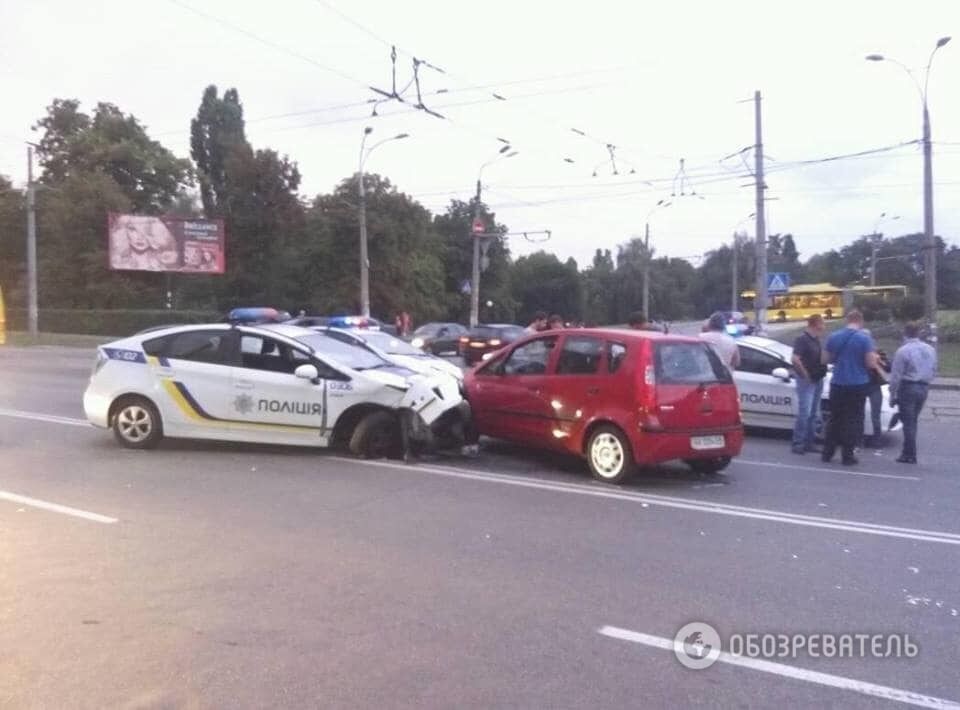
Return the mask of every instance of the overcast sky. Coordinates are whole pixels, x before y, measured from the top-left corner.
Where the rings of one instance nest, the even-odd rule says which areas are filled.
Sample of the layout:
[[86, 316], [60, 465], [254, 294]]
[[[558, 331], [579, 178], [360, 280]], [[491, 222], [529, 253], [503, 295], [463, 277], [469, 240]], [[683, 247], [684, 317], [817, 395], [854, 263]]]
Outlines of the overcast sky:
[[[917, 0], [913, 3], [872, 0], [625, 2], [598, 0], [586, 3], [424, 0], [274, 0], [268, 4], [220, 0], [34, 0], [28, 3], [1, 0], [0, 65], [4, 99], [0, 119], [0, 171], [19, 184], [25, 179], [24, 140], [53, 97], [78, 98], [89, 111], [97, 101], [109, 101], [141, 119], [154, 136], [180, 156], [189, 156], [189, 124], [206, 84], [238, 88], [253, 146], [274, 148], [300, 163], [304, 197], [325, 191], [356, 170], [362, 128], [374, 126], [373, 139], [408, 132], [411, 138], [382, 145], [368, 159], [367, 171], [381, 173], [433, 211], [441, 211], [450, 198], [471, 196], [479, 169], [507, 138], [519, 154], [483, 170], [484, 198], [512, 231], [552, 230], [547, 244], [510, 237], [515, 255], [545, 248], [586, 265], [597, 247], [611, 248], [642, 232], [649, 212], [661, 198], [673, 203], [650, 216], [652, 241], [660, 254], [695, 257], [729, 239], [736, 226], [753, 236], [754, 194], [740, 158], [720, 159], [754, 143], [753, 91], [762, 91], [770, 233], [791, 232], [806, 257], [873, 230], [882, 211], [901, 218], [880, 223], [880, 231], [895, 235], [922, 230], [921, 155], [918, 145], [824, 164], [798, 165], [800, 161], [865, 151], [920, 139], [921, 105], [917, 89], [902, 69], [889, 62], [866, 62], [863, 56], [877, 51], [915, 68], [920, 79], [937, 38], [960, 33], [960, 0]], [[936, 230], [951, 243], [960, 243], [960, 43], [960, 36], [937, 53], [928, 87], [933, 129]], [[400, 87], [411, 78], [411, 54], [445, 70], [420, 69], [424, 104], [446, 115], [442, 121], [410, 106], [390, 102], [370, 119], [370, 85], [390, 89], [389, 43], [397, 44]], [[605, 144], [617, 145], [615, 176]], [[684, 158], [687, 179], [675, 179]]]

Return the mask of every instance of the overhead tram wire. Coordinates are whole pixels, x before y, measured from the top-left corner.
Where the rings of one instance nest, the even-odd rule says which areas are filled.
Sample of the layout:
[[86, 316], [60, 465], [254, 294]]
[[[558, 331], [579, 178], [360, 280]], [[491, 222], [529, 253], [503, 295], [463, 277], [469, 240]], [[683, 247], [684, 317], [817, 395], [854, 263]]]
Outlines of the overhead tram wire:
[[[622, 154], [614, 158], [614, 152], [622, 147], [617, 143], [597, 137], [582, 129], [563, 124], [554, 117], [540, 114], [527, 108], [527, 112], [536, 115], [542, 120], [560, 128], [562, 132], [573, 133], [593, 142], [606, 150], [610, 151], [609, 163], [617, 175], [615, 160], [617, 159], [629, 165], [634, 172], [637, 166], [636, 162], [624, 158]], [[327, 0], [314, 0], [335, 14], [341, 19], [386, 47], [394, 48], [404, 54], [416, 60], [416, 56], [411, 52], [386, 39], [363, 24], [346, 14]], [[668, 156], [649, 153], [651, 157], [674, 160], [681, 156]], [[510, 98], [495, 92], [490, 95], [498, 99], [508, 103]], [[463, 79], [445, 69], [438, 70], [453, 78]], [[574, 162], [568, 157], [562, 157], [564, 161], [570, 163]], [[458, 125], [465, 125], [461, 120]], [[551, 154], [550, 158], [557, 158]]]
[[260, 36], [244, 28], [223, 19], [191, 6], [179, 0], [167, 0], [172, 4], [245, 36], [271, 48], [308, 63], [324, 71], [332, 74], [352, 83], [357, 84], [365, 88], [369, 85], [360, 79], [338, 69], [324, 64], [300, 52]]

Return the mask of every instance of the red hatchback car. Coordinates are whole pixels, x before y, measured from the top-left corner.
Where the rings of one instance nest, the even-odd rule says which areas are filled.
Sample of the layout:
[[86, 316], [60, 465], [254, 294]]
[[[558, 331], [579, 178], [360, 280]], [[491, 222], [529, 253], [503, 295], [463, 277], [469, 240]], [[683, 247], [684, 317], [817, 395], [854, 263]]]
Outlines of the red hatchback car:
[[737, 391], [729, 371], [706, 343], [694, 338], [649, 332], [606, 329], [579, 329], [542, 333], [518, 341], [466, 375], [465, 387], [478, 433], [540, 448], [564, 451], [586, 458], [594, 478], [611, 483], [625, 482], [637, 465], [650, 465], [674, 459], [684, 460], [696, 471], [710, 473], [721, 471], [742, 450], [743, 436]]

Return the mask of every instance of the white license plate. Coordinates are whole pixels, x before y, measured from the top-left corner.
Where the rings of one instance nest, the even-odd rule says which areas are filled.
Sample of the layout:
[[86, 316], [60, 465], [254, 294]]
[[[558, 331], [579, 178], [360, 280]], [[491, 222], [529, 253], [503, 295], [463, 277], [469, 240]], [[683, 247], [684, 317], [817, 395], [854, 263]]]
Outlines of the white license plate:
[[691, 437], [690, 443], [692, 448], [695, 450], [702, 450], [719, 449], [724, 447], [725, 443], [724, 437], [721, 435], [713, 435], [709, 436], [699, 436]]

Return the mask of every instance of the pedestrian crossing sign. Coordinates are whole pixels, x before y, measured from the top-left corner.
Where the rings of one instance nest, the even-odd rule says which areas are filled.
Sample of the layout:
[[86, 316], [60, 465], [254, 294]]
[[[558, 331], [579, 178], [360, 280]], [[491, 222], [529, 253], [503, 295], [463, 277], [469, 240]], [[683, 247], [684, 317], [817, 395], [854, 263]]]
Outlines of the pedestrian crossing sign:
[[785, 293], [789, 290], [790, 282], [790, 277], [789, 273], [783, 272], [773, 272], [768, 275], [767, 289], [768, 293]]

